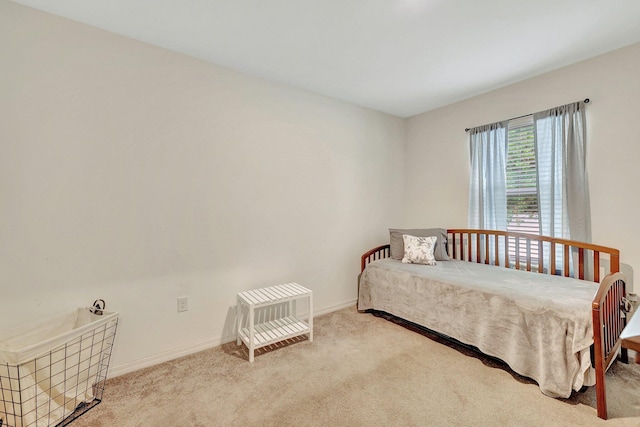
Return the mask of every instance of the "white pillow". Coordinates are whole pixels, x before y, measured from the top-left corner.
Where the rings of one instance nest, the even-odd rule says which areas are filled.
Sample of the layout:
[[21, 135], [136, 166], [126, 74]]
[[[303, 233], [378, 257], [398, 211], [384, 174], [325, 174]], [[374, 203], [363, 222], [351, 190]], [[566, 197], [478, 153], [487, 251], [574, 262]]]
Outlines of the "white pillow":
[[436, 262], [434, 254], [434, 250], [437, 239], [437, 236], [420, 237], [403, 234], [404, 248], [404, 256], [401, 263], [412, 263], [430, 265], [436, 265]]

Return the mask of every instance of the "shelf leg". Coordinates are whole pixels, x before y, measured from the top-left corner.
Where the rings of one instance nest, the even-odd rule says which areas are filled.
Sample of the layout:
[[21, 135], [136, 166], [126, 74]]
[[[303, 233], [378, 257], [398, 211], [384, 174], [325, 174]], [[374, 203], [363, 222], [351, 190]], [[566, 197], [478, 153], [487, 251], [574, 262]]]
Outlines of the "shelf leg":
[[309, 341], [312, 342], [313, 340], [313, 298], [311, 293], [309, 296], [309, 315], [308, 324], [310, 329], [309, 336]]
[[236, 333], [236, 341], [237, 345], [240, 345], [241, 343], [240, 333], [242, 324], [241, 320], [242, 312], [241, 304], [238, 297], [238, 301], [236, 307], [236, 320], [237, 324]]
[[254, 362], [254, 349], [255, 343], [254, 339], [255, 331], [255, 324], [254, 309], [253, 305], [249, 305], [249, 326], [248, 324], [249, 331], [249, 343], [248, 347], [249, 353], [249, 362]]

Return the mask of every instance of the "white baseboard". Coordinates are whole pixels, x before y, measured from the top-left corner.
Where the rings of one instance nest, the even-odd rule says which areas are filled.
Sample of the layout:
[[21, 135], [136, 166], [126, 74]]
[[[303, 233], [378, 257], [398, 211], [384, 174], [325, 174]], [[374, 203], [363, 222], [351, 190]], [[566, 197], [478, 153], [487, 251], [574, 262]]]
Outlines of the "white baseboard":
[[152, 366], [205, 350], [221, 345], [221, 344], [235, 340], [235, 336], [224, 338], [220, 337], [194, 344], [184, 346], [168, 350], [164, 352], [153, 355], [117, 366], [109, 368], [108, 378], [112, 378]]
[[[212, 348], [236, 340], [235, 334], [232, 336], [218, 337], [202, 342], [188, 345], [176, 348], [117, 366], [109, 368], [108, 377], [112, 378], [165, 362]], [[356, 304], [356, 299], [339, 304], [323, 308], [315, 311], [314, 317], [316, 317], [346, 308]]]
[[326, 314], [343, 309], [349, 307], [354, 306], [358, 300], [354, 299], [333, 306], [322, 308], [324, 309], [316, 310], [314, 313], [314, 317], [320, 316]]

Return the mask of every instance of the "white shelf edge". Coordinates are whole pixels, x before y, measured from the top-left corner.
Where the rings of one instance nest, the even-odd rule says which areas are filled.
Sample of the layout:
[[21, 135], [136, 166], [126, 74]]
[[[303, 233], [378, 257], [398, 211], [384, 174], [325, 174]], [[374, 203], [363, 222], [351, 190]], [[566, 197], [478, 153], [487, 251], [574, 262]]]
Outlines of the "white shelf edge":
[[[289, 317], [279, 318], [272, 321], [256, 324], [254, 331], [254, 348], [259, 348], [277, 343], [278, 342], [311, 333], [310, 325], [294, 316], [287, 316]], [[246, 327], [240, 331], [240, 339], [249, 347], [249, 329]]]

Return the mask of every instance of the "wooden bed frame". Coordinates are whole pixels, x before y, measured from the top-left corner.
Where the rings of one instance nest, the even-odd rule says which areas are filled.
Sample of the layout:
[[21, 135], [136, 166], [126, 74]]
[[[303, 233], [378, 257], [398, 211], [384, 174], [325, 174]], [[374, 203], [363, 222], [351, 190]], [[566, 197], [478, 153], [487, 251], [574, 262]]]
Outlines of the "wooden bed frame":
[[[624, 304], [626, 293], [626, 278], [620, 273], [619, 250], [594, 244], [530, 234], [490, 230], [460, 229], [448, 229], [448, 253], [452, 259], [488, 264], [547, 274], [570, 277], [571, 273], [570, 257], [575, 257], [575, 277], [601, 283], [592, 301], [592, 315], [594, 338], [592, 363], [596, 373], [596, 393], [598, 418], [607, 419], [605, 372], [620, 352], [623, 363], [628, 363], [627, 350], [620, 345], [620, 335], [626, 324], [626, 315]], [[361, 273], [367, 264], [375, 260], [390, 257], [390, 244], [379, 246], [366, 252], [361, 258]], [[600, 281], [600, 272], [601, 260], [609, 258], [609, 273]], [[549, 265], [544, 265], [543, 255], [547, 250], [549, 254]], [[562, 259], [561, 265], [557, 265], [556, 259]]]

